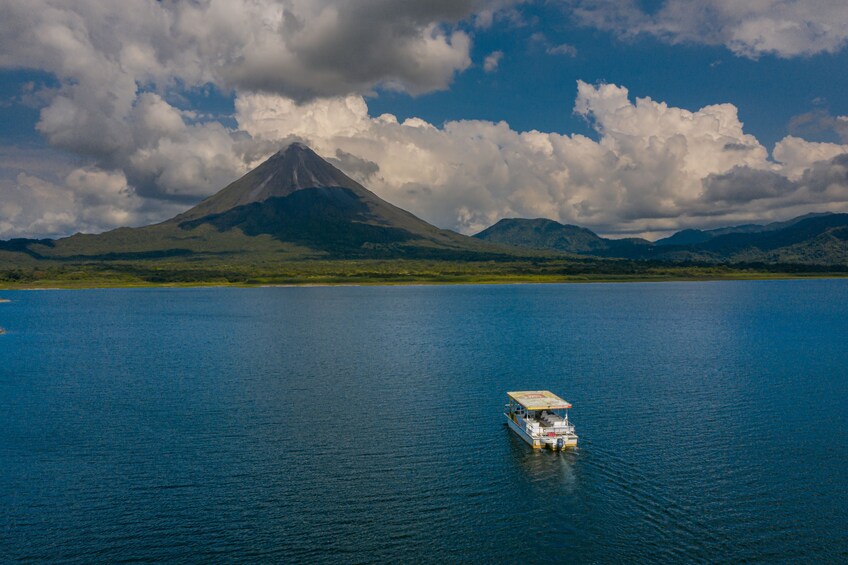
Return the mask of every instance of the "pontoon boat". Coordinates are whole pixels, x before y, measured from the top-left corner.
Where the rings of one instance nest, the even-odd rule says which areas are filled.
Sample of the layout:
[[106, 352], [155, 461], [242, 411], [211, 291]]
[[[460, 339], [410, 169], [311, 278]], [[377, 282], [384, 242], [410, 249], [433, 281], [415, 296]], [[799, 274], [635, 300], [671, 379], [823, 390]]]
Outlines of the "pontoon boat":
[[509, 403], [505, 405], [505, 414], [508, 426], [525, 441], [534, 448], [541, 448], [546, 447], [553, 450], [561, 450], [572, 447], [576, 447], [578, 438], [573, 425], [569, 422], [568, 413], [571, 404], [548, 391], [518, 391], [508, 393]]

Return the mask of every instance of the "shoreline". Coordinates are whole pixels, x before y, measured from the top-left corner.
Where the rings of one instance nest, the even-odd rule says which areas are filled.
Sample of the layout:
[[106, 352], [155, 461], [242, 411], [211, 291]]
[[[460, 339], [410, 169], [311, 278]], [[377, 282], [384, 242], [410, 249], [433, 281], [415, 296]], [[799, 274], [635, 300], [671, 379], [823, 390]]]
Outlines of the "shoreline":
[[[217, 281], [213, 282], [159, 283], [143, 281], [134, 282], [86, 281], [75, 281], [72, 285], [54, 281], [47, 285], [36, 283], [32, 285], [0, 285], [0, 291], [94, 290], [98, 289], [193, 288], [281, 288], [397, 286], [506, 285], [584, 284], [653, 283], [684, 282], [758, 281], [781, 280], [835, 280], [848, 278], [848, 274], [835, 273], [821, 274], [754, 273], [741, 276], [632, 276], [604, 277], [578, 276], [557, 278], [553, 277], [481, 277], [477, 280], [408, 280], [314, 281], [273, 283], [265, 282], [250, 283], [236, 282], [229, 283]], [[0, 303], [8, 303], [12, 300], [0, 298]]]

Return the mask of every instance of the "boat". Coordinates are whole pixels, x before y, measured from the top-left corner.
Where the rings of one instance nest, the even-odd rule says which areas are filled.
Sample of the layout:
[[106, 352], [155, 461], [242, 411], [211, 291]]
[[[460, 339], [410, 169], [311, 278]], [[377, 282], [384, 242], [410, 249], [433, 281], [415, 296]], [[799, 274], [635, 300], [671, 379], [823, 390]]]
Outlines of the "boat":
[[505, 405], [505, 414], [508, 426], [520, 437], [535, 449], [547, 448], [555, 451], [559, 451], [577, 446], [578, 437], [568, 417], [568, 410], [573, 405], [549, 391], [523, 391], [507, 392], [509, 403]]

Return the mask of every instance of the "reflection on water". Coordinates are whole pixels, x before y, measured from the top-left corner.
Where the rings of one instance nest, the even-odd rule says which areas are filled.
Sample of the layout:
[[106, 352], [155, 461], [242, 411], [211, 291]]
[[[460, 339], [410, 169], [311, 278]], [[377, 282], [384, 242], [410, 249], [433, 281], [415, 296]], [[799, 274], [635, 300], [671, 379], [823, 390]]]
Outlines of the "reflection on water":
[[504, 434], [509, 447], [509, 453], [511, 461], [524, 477], [532, 483], [542, 483], [546, 488], [550, 488], [567, 493], [577, 488], [577, 469], [582, 448], [570, 449], [560, 452], [556, 452], [544, 449], [533, 449], [506, 426], [504, 426]]

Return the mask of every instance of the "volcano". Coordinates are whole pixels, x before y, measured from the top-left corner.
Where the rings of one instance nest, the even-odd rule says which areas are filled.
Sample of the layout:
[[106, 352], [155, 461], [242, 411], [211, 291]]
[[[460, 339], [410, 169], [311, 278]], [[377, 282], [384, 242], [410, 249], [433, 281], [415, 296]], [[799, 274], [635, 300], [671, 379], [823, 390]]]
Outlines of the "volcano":
[[176, 217], [176, 220], [194, 219], [215, 214], [219, 214], [241, 206], [262, 202], [272, 198], [286, 197], [299, 190], [324, 188], [335, 189], [347, 189], [361, 197], [376, 196], [332, 165], [302, 143], [293, 143], [286, 148], [273, 155], [256, 168], [188, 211]]
[[79, 234], [53, 242], [49, 245], [35, 244], [29, 251], [45, 258], [137, 259], [142, 258], [202, 256], [232, 257], [252, 255], [259, 260], [301, 258], [429, 258], [448, 259], [501, 253], [496, 246], [447, 230], [442, 230], [387, 202], [348, 176], [301, 143], [293, 143], [215, 194], [183, 213], [162, 223], [138, 228], [121, 228], [97, 235]]
[[400, 250], [410, 244], [452, 248], [469, 246], [471, 238], [440, 229], [385, 201], [346, 175], [303, 144], [293, 143], [224, 189], [171, 221], [188, 230], [207, 224], [221, 231], [237, 229], [249, 236], [267, 234], [279, 240], [337, 254]]

